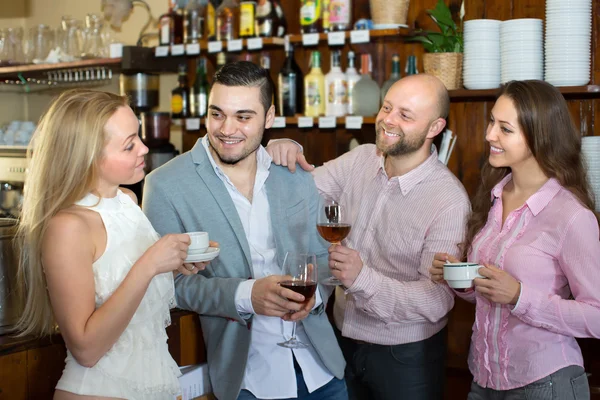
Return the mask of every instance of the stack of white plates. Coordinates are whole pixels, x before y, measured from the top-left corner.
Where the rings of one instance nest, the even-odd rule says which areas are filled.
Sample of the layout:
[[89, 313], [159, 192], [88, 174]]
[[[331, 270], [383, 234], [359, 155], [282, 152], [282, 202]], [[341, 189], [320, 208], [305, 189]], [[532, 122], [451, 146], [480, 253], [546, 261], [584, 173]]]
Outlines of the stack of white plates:
[[489, 89], [499, 87], [500, 81], [500, 25], [501, 21], [488, 19], [478, 19], [464, 22], [464, 30], [463, 35], [464, 41], [463, 76], [463, 83], [466, 89]]
[[546, 7], [545, 79], [545, 80], [556, 86], [579, 86], [587, 84], [590, 80], [591, 60], [591, 40], [592, 0], [546, 0]]
[[600, 136], [586, 136], [582, 138], [582, 153], [587, 167], [588, 179], [595, 196], [596, 211], [600, 211]]
[[501, 73], [501, 82], [504, 83], [512, 80], [543, 79], [543, 23], [541, 19], [531, 19], [528, 18], [503, 21], [500, 26]]

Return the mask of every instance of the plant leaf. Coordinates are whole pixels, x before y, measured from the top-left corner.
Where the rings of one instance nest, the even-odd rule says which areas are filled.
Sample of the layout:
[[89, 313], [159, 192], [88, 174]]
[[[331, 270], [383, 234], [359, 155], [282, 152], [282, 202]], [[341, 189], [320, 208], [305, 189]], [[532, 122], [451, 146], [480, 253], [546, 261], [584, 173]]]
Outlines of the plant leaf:
[[427, 10], [428, 13], [436, 23], [442, 30], [442, 26], [446, 26], [456, 32], [457, 28], [455, 23], [452, 18], [450, 10], [443, 0], [438, 0], [438, 2], [433, 10]]

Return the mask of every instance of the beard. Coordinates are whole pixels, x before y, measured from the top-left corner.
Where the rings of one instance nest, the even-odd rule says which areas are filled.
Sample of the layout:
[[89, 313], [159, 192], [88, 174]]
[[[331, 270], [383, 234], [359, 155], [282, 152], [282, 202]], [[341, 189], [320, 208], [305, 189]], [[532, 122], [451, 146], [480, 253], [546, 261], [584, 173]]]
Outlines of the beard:
[[[381, 122], [377, 125], [376, 138], [376, 148], [385, 156], [397, 156], [410, 154], [419, 150], [425, 143], [427, 134], [427, 130], [418, 135], [412, 139], [408, 139], [403, 131], [398, 128], [394, 131], [385, 129], [383, 122]], [[395, 143], [390, 145], [386, 145], [383, 138], [386, 130], [398, 135], [398, 141]]]
[[[237, 155], [229, 155], [223, 154], [219, 151], [217, 146], [213, 145], [210, 134], [208, 137], [208, 142], [210, 147], [220, 160], [224, 164], [231, 165], [235, 165], [241, 161], [245, 159], [256, 151], [259, 147], [261, 143], [262, 137], [259, 137], [254, 140], [250, 141], [246, 140], [246, 144], [243, 149], [241, 154]], [[224, 136], [220, 134], [214, 134], [214, 140], [227, 139], [231, 139]]]

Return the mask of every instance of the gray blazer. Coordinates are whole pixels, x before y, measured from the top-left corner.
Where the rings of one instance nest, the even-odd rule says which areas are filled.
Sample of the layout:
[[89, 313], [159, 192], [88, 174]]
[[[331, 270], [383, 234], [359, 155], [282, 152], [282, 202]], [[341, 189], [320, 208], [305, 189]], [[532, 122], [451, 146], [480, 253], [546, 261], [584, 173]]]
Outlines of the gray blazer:
[[[236, 309], [234, 298], [238, 284], [252, 276], [250, 249], [235, 206], [224, 184], [215, 173], [200, 139], [192, 149], [154, 171], [146, 177], [143, 198], [143, 209], [159, 234], [199, 231], [207, 231], [211, 240], [219, 242], [221, 251], [202, 273], [192, 276], [179, 276], [175, 283], [178, 307], [199, 313], [207, 352], [211, 383], [218, 400], [235, 400], [240, 391], [249, 351], [252, 319], [241, 318]], [[283, 260], [287, 251], [316, 253], [320, 280], [328, 276], [327, 259], [327, 243], [320, 238], [316, 229], [317, 190], [311, 175], [298, 169], [293, 175], [286, 168], [272, 165], [265, 187], [269, 201], [271, 218], [279, 264], [283, 266]], [[345, 364], [344, 359], [322, 305], [313, 311], [302, 323], [310, 340], [325, 366], [339, 379], [343, 379]], [[325, 304], [332, 290], [320, 284], [319, 289]]]

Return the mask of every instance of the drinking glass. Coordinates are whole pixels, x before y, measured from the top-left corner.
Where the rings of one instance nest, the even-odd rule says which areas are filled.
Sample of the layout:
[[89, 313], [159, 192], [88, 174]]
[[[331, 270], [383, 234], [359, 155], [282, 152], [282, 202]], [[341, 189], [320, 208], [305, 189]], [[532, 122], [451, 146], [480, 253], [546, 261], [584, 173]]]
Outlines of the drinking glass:
[[[314, 295], [317, 287], [317, 271], [316, 254], [311, 254], [297, 253], [287, 252], [284, 261], [283, 269], [285, 274], [291, 276], [291, 280], [287, 280], [279, 283], [283, 287], [289, 289], [304, 296], [305, 300], [302, 303], [303, 306], [307, 304]], [[307, 345], [296, 338], [296, 323], [294, 320], [292, 328], [292, 335], [290, 339], [284, 342], [278, 344], [279, 346], [292, 349], [296, 349], [307, 348]]]
[[[349, 235], [351, 228], [351, 222], [344, 206], [334, 201], [321, 196], [319, 203], [317, 223], [317, 229], [322, 238], [333, 244], [339, 244]], [[334, 286], [341, 285], [341, 282], [336, 278], [331, 276], [320, 283], [327, 285]]]

